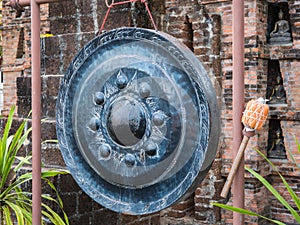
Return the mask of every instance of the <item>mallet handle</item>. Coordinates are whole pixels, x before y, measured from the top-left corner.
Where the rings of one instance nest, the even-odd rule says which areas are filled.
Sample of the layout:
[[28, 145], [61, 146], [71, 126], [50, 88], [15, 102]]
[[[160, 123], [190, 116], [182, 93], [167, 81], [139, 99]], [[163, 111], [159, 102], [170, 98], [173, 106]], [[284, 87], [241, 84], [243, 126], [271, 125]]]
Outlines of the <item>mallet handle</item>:
[[223, 188], [220, 196], [224, 198], [228, 197], [227, 196], [233, 181], [235, 175], [237, 171], [241, 161], [244, 155], [244, 151], [245, 151], [247, 145], [250, 138], [247, 136], [243, 136], [243, 139], [233, 163], [225, 184]]

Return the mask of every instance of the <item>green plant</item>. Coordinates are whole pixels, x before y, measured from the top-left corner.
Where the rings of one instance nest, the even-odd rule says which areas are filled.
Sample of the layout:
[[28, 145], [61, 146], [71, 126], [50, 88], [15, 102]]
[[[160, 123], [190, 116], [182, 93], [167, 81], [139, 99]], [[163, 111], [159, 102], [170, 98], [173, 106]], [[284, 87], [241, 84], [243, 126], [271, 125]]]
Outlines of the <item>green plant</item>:
[[[32, 193], [23, 190], [21, 186], [32, 180], [32, 172], [26, 172], [22, 174], [22, 169], [26, 166], [30, 165], [31, 156], [22, 157], [17, 155], [20, 149], [21, 149], [28, 136], [31, 131], [31, 128], [25, 129], [27, 120], [24, 120], [13, 135], [10, 135], [15, 107], [13, 106], [10, 111], [0, 142], [0, 221], [1, 225], [12, 225], [14, 220], [16, 220], [18, 225], [28, 225], [32, 224]], [[60, 174], [65, 174], [69, 172], [63, 170], [50, 170], [46, 171], [43, 171], [41, 177], [56, 194], [56, 199], [46, 194], [42, 194], [43, 203], [42, 204], [42, 224], [46, 224], [46, 219], [56, 225], [68, 225], [69, 223], [66, 214], [63, 210], [63, 204], [57, 190], [53, 184], [49, 179], [50, 178]], [[60, 210], [61, 208], [62, 217], [44, 202], [52, 202], [59, 206]]]
[[[266, 179], [256, 172], [250, 168], [246, 167], [245, 166], [245, 170], [249, 172], [261, 182], [276, 198], [283, 206], [289, 210], [291, 214], [298, 223], [300, 224], [300, 217], [299, 213], [300, 209], [300, 199], [292, 189], [289, 185], [286, 180], [279, 171], [277, 167], [260, 151], [257, 149], [255, 149], [268, 163], [281, 179], [292, 200], [293, 200], [298, 210], [298, 211], [293, 208], [278, 192]], [[284, 225], [286, 224], [280, 221], [271, 219], [261, 215], [248, 210], [231, 206], [214, 202], [212, 205], [223, 208], [224, 209], [236, 212], [246, 215], [259, 217], [279, 225]], [[300, 145], [299, 141], [295, 139], [299, 153], [300, 155]], [[294, 158], [291, 153], [292, 159], [293, 160], [295, 164], [296, 162]]]

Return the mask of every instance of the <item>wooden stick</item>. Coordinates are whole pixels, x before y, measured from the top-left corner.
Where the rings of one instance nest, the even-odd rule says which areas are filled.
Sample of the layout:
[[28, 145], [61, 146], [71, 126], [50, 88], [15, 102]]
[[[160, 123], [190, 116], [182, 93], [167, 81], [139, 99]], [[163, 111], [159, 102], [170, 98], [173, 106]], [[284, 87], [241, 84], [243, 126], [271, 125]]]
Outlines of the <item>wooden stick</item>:
[[237, 154], [234, 160], [232, 167], [228, 176], [225, 184], [223, 188], [220, 196], [224, 198], [228, 197], [227, 196], [233, 181], [235, 175], [237, 171], [241, 161], [244, 156], [244, 152], [249, 141], [250, 137], [244, 135], [243, 139], [240, 146]]

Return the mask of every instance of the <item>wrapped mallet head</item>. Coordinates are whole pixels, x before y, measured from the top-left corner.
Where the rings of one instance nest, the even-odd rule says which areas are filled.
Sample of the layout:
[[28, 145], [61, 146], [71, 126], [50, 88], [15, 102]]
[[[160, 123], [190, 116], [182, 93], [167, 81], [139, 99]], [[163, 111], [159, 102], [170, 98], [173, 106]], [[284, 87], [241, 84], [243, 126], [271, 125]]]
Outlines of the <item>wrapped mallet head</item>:
[[235, 175], [237, 171], [241, 161], [244, 156], [244, 152], [249, 141], [250, 137], [254, 136], [256, 130], [259, 130], [264, 124], [268, 116], [269, 108], [267, 104], [266, 105], [267, 100], [260, 98], [256, 100], [251, 100], [247, 103], [246, 108], [243, 114], [242, 119], [242, 123], [244, 124], [245, 128], [243, 132], [244, 137], [243, 138], [236, 156], [233, 162], [232, 167], [230, 171], [225, 184], [223, 188], [221, 193], [221, 197], [226, 198], [227, 196]]
[[259, 130], [264, 124], [268, 116], [269, 108], [269, 106], [265, 103], [268, 101], [262, 98], [258, 98], [260, 99], [252, 100], [251, 100], [247, 103], [246, 108], [243, 114], [242, 118], [242, 122], [244, 125], [246, 129], [253, 130]]

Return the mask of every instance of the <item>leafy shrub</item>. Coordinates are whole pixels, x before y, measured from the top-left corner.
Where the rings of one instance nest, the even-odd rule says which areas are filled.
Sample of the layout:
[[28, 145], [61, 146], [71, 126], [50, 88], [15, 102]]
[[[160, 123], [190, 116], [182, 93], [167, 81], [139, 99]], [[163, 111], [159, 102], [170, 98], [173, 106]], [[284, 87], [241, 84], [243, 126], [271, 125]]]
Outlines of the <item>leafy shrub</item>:
[[[22, 157], [17, 155], [20, 149], [21, 149], [28, 136], [31, 131], [31, 128], [25, 129], [26, 120], [24, 120], [13, 135], [10, 135], [15, 107], [13, 106], [10, 111], [0, 142], [0, 221], [1, 225], [12, 225], [14, 220], [16, 220], [18, 225], [28, 225], [32, 224], [32, 193], [28, 192], [22, 190], [22, 185], [32, 180], [32, 173], [28, 172], [21, 174], [21, 171], [25, 165], [31, 165], [31, 156]], [[56, 225], [69, 225], [68, 219], [63, 209], [63, 203], [55, 187], [49, 178], [62, 174], [68, 173], [67, 171], [61, 170], [50, 170], [42, 172], [42, 178], [56, 194], [56, 199], [50, 196], [42, 193], [42, 200], [55, 203], [61, 210], [63, 216], [62, 217], [46, 204], [42, 202], [42, 225], [49, 221]]]

